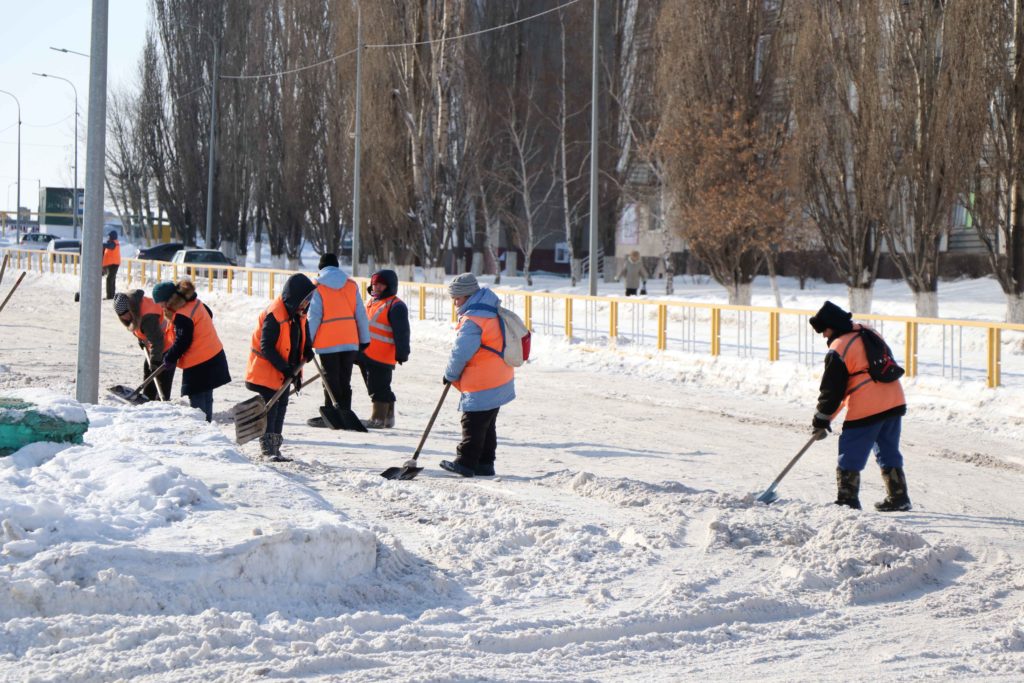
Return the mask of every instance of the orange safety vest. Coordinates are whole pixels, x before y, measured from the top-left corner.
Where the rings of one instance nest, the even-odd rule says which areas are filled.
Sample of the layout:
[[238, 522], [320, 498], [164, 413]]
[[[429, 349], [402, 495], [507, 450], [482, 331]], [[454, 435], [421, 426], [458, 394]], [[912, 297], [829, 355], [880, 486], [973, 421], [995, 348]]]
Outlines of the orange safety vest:
[[120, 265], [121, 262], [119, 240], [113, 240], [114, 246], [112, 249], [104, 248], [102, 262], [102, 267], [106, 267], [112, 265]]
[[[282, 299], [280, 295], [270, 306], [261, 313], [251, 339], [250, 353], [246, 373], [246, 382], [278, 390], [285, 383], [285, 376], [266, 359], [260, 351], [263, 324], [267, 315], [271, 315], [279, 322], [280, 332], [275, 348], [287, 364], [292, 349], [290, 330], [292, 322]], [[305, 324], [300, 319], [300, 349], [305, 346]]]
[[505, 362], [501, 355], [490, 349], [502, 349], [503, 339], [499, 321], [496, 317], [486, 317], [467, 315], [459, 318], [458, 328], [460, 328], [465, 320], [471, 320], [482, 329], [481, 346], [465, 366], [460, 378], [452, 383], [460, 392], [469, 393], [492, 389], [503, 385], [514, 379], [514, 369]]
[[855, 330], [835, 338], [828, 348], [838, 354], [845, 364], [848, 372], [848, 379], [843, 402], [847, 409], [845, 420], [852, 421], [878, 414], [906, 404], [904, 392], [901, 383], [897, 381], [888, 383], [874, 381], [868, 372], [868, 364], [865, 347], [856, 329]]
[[[175, 315], [183, 315], [190, 318], [193, 323], [193, 338], [191, 344], [178, 360], [177, 367], [185, 369], [198, 365], [212, 358], [221, 352], [223, 348], [213, 324], [212, 319], [201, 301], [196, 298], [189, 309], [189, 304], [177, 311]], [[172, 343], [174, 338], [173, 324], [169, 331]]]
[[355, 319], [356, 302], [358, 294], [357, 284], [349, 278], [340, 290], [317, 284], [317, 288], [323, 304], [323, 315], [312, 344], [314, 349], [327, 348], [345, 344], [359, 345], [358, 328]]
[[398, 300], [396, 296], [392, 296], [385, 299], [373, 300], [367, 308], [369, 320], [370, 343], [363, 353], [369, 358], [380, 363], [394, 366], [396, 362], [396, 347], [392, 328], [389, 322], [388, 316], [393, 303]]
[[[154, 315], [158, 316], [161, 333], [167, 339], [168, 328], [171, 327], [164, 316], [162, 307], [151, 298], [145, 296], [141, 298], [138, 324], [134, 325], [133, 334], [151, 349], [151, 345], [144, 332], [140, 329], [142, 318], [148, 315]], [[171, 330], [172, 341], [173, 343], [173, 327]], [[170, 346], [165, 344], [165, 349]]]

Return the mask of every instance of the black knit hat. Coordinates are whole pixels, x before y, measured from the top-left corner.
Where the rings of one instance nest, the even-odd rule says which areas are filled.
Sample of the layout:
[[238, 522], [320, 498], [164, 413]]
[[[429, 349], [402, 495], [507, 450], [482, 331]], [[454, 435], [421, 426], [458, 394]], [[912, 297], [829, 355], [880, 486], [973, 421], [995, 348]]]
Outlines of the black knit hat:
[[846, 311], [829, 301], [826, 301], [816, 314], [809, 319], [809, 323], [818, 334], [823, 333], [826, 329], [830, 328], [836, 333], [844, 333], [852, 330], [852, 314]]
[[339, 261], [336, 255], [328, 252], [323, 254], [320, 258], [318, 268], [322, 270], [323, 268], [331, 266], [335, 267], [339, 267]]

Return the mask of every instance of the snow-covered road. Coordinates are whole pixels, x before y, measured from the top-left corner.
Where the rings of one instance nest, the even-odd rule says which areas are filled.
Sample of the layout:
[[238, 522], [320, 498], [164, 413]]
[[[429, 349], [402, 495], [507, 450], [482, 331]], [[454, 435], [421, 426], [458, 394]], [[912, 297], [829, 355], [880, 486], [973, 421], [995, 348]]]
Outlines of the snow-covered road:
[[[536, 360], [517, 374], [518, 399], [499, 414], [498, 474], [494, 480], [461, 480], [441, 472], [436, 462], [452, 455], [460, 432], [453, 397], [442, 411], [420, 458], [427, 468], [413, 481], [391, 482], [377, 475], [411, 455], [442, 389], [440, 378], [452, 333], [444, 324], [415, 322], [412, 359], [397, 371], [398, 428], [364, 435], [307, 428], [322, 395], [308, 389], [289, 406], [283, 451], [296, 462], [258, 467], [305, 504], [336, 513], [376, 536], [376, 568], [356, 578], [339, 569], [336, 589], [305, 600], [294, 584], [277, 601], [254, 589], [250, 602], [213, 595], [214, 584], [192, 574], [199, 594], [162, 610], [125, 608], [127, 600], [4, 616], [0, 676], [5, 680], [294, 680], [844, 680], [1024, 678], [1024, 404], [1019, 393], [920, 381], [909, 383], [903, 446], [914, 512], [892, 516], [834, 508], [835, 437], [814, 445], [780, 486], [781, 501], [768, 507], [753, 501], [807, 439], [817, 384], [816, 372], [793, 365], [688, 356], [632, 356], [536, 338]], [[241, 386], [249, 337], [264, 300], [216, 294], [209, 300], [236, 382], [215, 394], [216, 424], [209, 429], [184, 408], [117, 408], [91, 408], [90, 420], [112, 426], [129, 449], [144, 419], [167, 431], [167, 460], [216, 491], [219, 474], [200, 469], [204, 442], [236, 479], [250, 465], [231, 456], [230, 406], [252, 395]], [[0, 319], [0, 390], [43, 386], [73, 396], [77, 315], [72, 277], [29, 275]], [[138, 383], [142, 361], [134, 340], [104, 307], [100, 385]], [[232, 487], [233, 505], [246, 514], [268, 508], [263, 483], [247, 499]], [[876, 467], [869, 463], [861, 494], [866, 506], [883, 495]], [[4, 552], [0, 576], [17, 576], [19, 559]], [[357, 382], [354, 409], [365, 417], [370, 405]], [[161, 458], [152, 431], [145, 438], [146, 458]], [[238, 450], [258, 464], [254, 442]]]

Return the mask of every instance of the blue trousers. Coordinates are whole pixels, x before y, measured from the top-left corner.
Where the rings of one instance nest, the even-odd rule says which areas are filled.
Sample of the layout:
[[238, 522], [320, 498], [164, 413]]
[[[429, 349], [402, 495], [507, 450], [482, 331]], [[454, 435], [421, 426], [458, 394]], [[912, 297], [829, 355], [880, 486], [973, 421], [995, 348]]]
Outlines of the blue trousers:
[[213, 390], [195, 393], [188, 396], [191, 407], [200, 409], [205, 414], [207, 422], [212, 422], [213, 406]]
[[862, 427], [844, 428], [839, 437], [839, 447], [838, 465], [842, 470], [861, 472], [865, 467], [873, 448], [877, 462], [880, 467], [891, 467], [902, 468], [903, 459], [899, 449], [902, 416], [896, 416]]

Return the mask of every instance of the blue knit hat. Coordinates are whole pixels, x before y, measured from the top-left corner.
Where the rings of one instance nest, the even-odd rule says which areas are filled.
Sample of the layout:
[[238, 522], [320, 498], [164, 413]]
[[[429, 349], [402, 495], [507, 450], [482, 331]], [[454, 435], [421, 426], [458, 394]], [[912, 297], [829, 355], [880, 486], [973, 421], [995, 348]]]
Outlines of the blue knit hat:
[[153, 289], [152, 296], [155, 303], [162, 303], [168, 301], [177, 291], [176, 285], [170, 281], [164, 281], [155, 285]]

